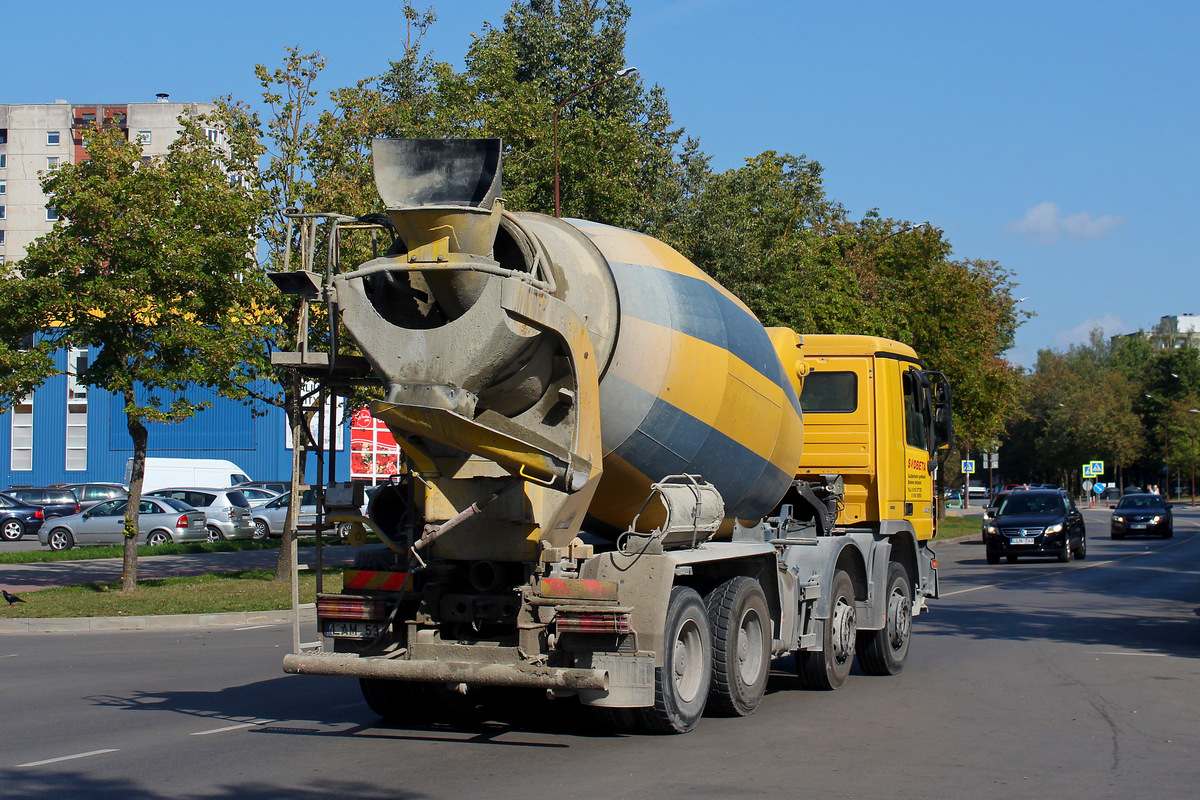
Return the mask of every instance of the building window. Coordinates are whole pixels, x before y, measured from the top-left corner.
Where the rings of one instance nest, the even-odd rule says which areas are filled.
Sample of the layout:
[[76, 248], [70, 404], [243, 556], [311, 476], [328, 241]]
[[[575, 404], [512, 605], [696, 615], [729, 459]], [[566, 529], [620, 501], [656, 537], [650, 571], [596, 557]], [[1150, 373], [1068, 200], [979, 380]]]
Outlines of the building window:
[[55, 146], [60, 144], [60, 132], [56, 130], [51, 131], [47, 131], [47, 145]]
[[144, 146], [149, 146], [151, 143], [151, 131], [147, 130], [139, 130], [137, 136], [138, 142]]
[[0, 129], [0, 144], [7, 144], [7, 129]]
[[6, 194], [6, 181], [0, 178], [0, 194]]
[[53, 207], [47, 207], [46, 212], [46, 221], [56, 221], [59, 219], [59, 215], [57, 209]]
[[66, 438], [65, 449], [65, 470], [87, 470], [87, 387], [78, 381], [78, 375], [89, 367], [88, 350], [72, 348], [68, 354]]
[[6, 218], [5, 213], [5, 206], [1, 205], [0, 206], [0, 220], [2, 220]]
[[6, 153], [0, 153], [0, 168], [6, 168], [7, 164], [6, 163]]
[[10, 468], [15, 471], [29, 471], [33, 469], [33, 395], [29, 394], [13, 407], [12, 420], [10, 458]]
[[85, 124], [95, 124], [97, 118], [95, 112], [85, 112], [81, 114], [81, 122]]
[[5, 243], [5, 231], [4, 229], [0, 229], [0, 245], [4, 245]]
[[59, 163], [59, 156], [48, 156], [47, 159], [47, 169], [51, 170], [56, 169]]

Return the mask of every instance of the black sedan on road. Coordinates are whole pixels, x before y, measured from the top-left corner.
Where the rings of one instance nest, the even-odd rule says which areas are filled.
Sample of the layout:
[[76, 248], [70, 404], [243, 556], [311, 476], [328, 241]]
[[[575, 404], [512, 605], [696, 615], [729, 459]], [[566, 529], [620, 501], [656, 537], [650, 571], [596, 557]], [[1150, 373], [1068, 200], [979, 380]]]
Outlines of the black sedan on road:
[[1114, 509], [1111, 519], [1110, 535], [1112, 539], [1121, 539], [1128, 535], [1141, 534], [1170, 538], [1173, 534], [1173, 522], [1172, 507], [1161, 495], [1149, 493], [1142, 494], [1125, 494]]
[[1086, 533], [1083, 517], [1070, 496], [1062, 490], [1030, 490], [1012, 493], [1002, 504], [993, 518], [985, 523], [984, 534], [987, 563], [996, 565], [1003, 555], [1011, 564], [1023, 556], [1055, 556], [1062, 562], [1069, 561], [1072, 554], [1079, 560], [1086, 558]]
[[20, 539], [27, 533], [36, 533], [41, 527], [45, 518], [44, 509], [40, 506], [27, 503], [9, 495], [0, 493], [0, 539], [7, 541], [16, 541]]

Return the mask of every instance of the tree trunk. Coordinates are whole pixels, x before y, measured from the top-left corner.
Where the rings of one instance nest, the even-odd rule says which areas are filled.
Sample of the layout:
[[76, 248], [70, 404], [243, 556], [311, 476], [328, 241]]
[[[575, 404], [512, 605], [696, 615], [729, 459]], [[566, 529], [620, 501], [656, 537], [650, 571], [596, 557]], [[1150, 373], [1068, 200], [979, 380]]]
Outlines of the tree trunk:
[[294, 566], [292, 560], [292, 543], [296, 537], [300, 500], [302, 494], [300, 488], [304, 481], [307, 430], [303, 422], [303, 402], [299, 376], [293, 373], [289, 381], [289, 392], [285, 402], [292, 440], [292, 467], [288, 506], [277, 561], [274, 579], [278, 581], [290, 581]]
[[[139, 516], [139, 508], [144, 482], [144, 476], [148, 437], [148, 430], [139, 418], [127, 414], [127, 426], [133, 445], [133, 460], [128, 493], [128, 501], [124, 525], [123, 564], [121, 592], [129, 594], [137, 591], [137, 571]], [[125, 391], [124, 398], [127, 410], [135, 406], [135, 397], [132, 389]]]

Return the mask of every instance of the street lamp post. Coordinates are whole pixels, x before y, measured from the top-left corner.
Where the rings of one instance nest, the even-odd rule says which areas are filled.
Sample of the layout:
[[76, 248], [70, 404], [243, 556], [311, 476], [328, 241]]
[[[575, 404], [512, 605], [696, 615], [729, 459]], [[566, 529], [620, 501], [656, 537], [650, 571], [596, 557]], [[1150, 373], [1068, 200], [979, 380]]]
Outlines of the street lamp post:
[[615, 73], [601, 80], [588, 85], [569, 95], [555, 107], [553, 117], [554, 167], [554, 196], [555, 218], [560, 217], [560, 196], [558, 142], [558, 135], [557, 126], [560, 110], [581, 94], [616, 79], [636, 72], [638, 68], [626, 66]]

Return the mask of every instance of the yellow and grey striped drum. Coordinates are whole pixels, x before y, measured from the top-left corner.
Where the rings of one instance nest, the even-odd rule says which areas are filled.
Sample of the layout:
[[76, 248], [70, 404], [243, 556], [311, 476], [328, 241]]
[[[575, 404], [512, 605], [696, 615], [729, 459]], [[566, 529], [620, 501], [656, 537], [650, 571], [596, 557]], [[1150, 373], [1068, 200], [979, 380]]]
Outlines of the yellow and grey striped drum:
[[603, 253], [617, 291], [620, 312], [615, 345], [600, 381], [601, 423], [605, 472], [590, 511], [591, 518], [615, 529], [625, 529], [648, 495], [650, 484], [670, 474], [698, 474], [718, 488], [725, 502], [727, 519], [757, 521], [774, 509], [792, 482], [803, 446], [802, 419], [797, 395], [762, 324], [741, 301], [666, 244], [638, 233], [580, 220], [569, 220]]

